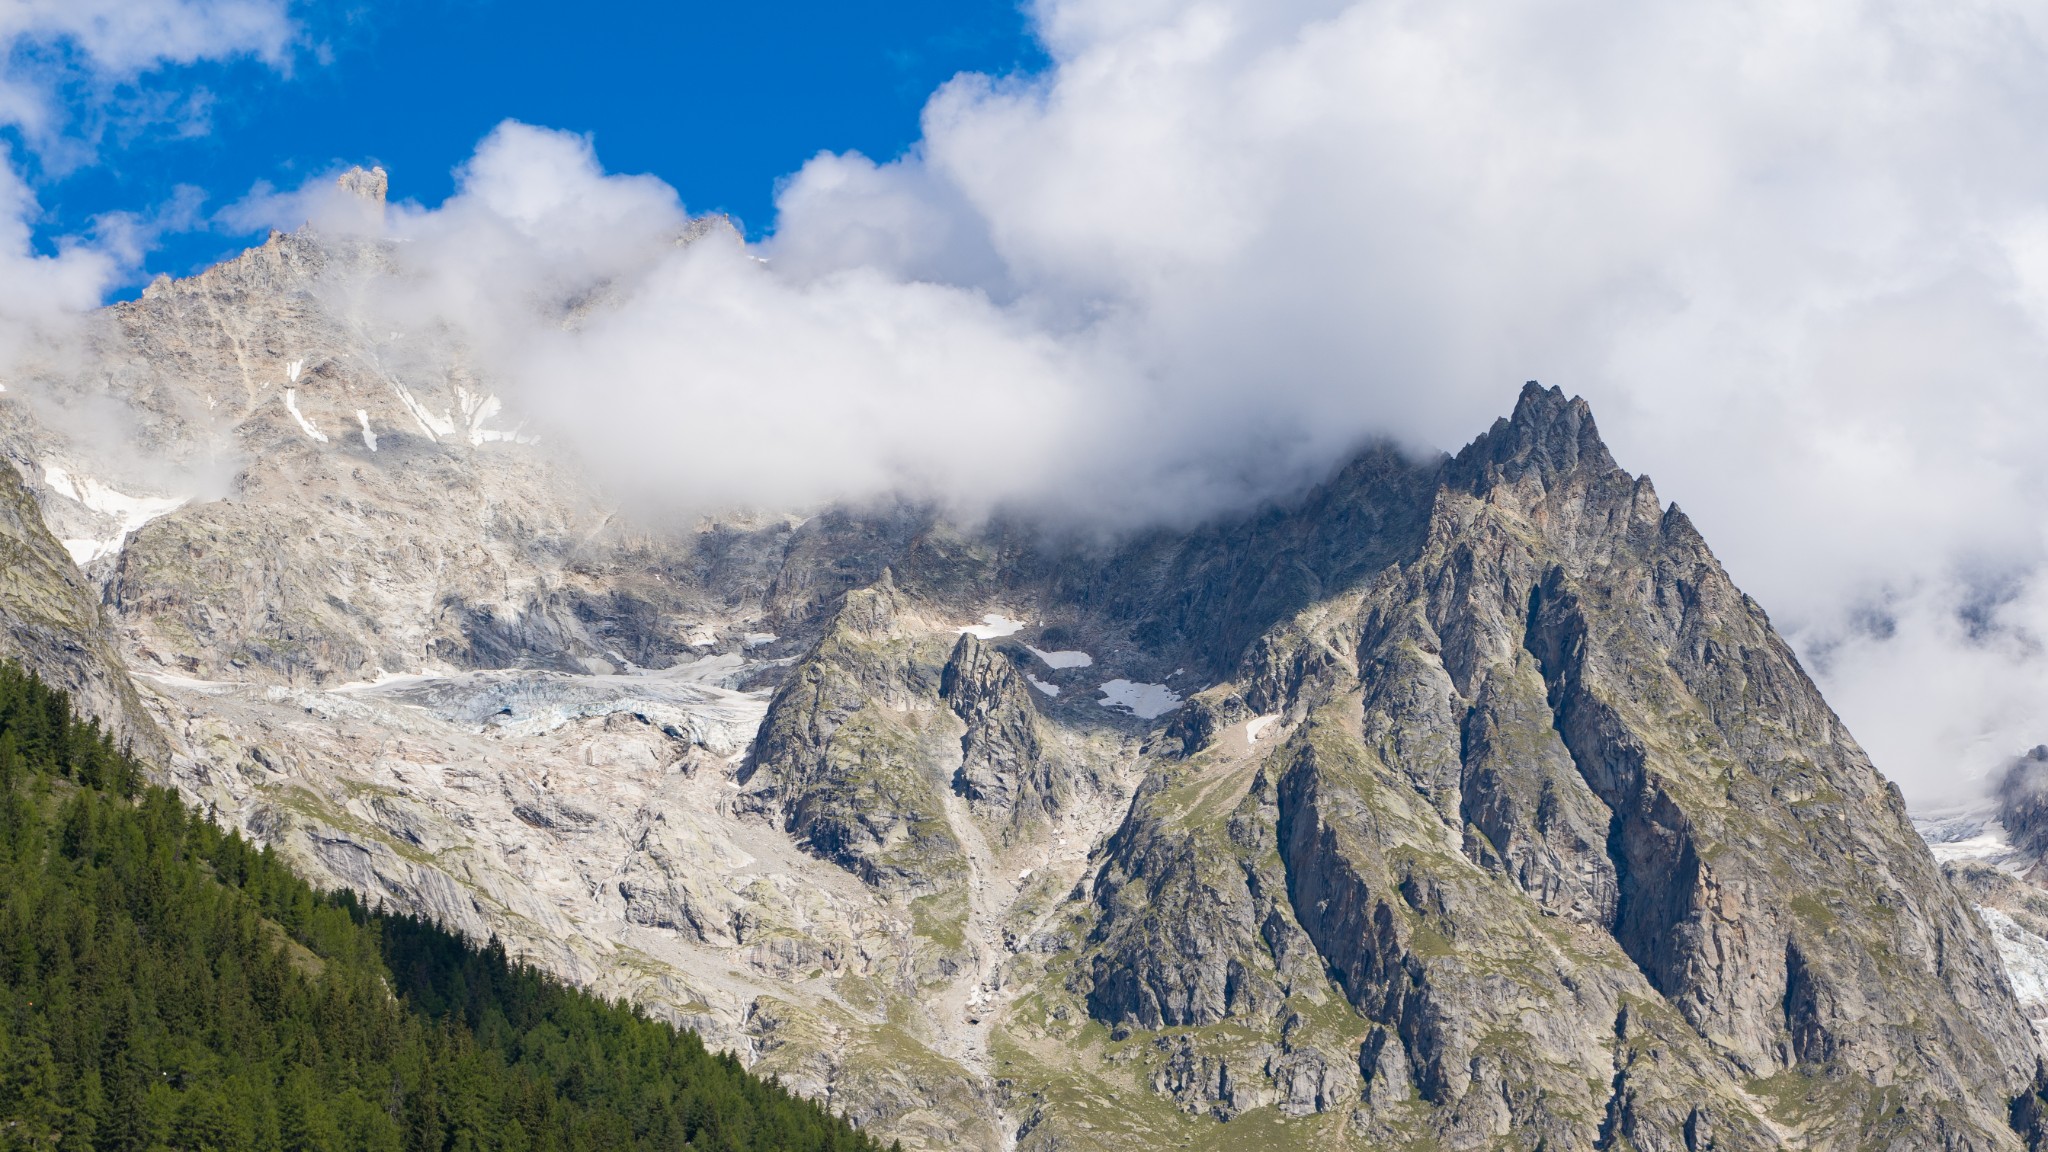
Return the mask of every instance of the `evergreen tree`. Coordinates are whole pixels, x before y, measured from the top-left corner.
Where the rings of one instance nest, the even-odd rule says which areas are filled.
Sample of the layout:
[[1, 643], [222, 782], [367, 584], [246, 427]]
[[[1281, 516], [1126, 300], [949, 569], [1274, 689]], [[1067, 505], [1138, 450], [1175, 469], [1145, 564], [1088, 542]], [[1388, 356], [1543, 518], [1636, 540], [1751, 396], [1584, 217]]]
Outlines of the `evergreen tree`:
[[878, 1145], [821, 1107], [746, 1073], [730, 1055], [709, 1053], [695, 1035], [562, 985], [510, 959], [495, 940], [479, 948], [423, 920], [373, 913], [349, 892], [316, 892], [273, 856], [188, 809], [172, 791], [145, 786], [142, 770], [96, 725], [75, 722], [65, 696], [11, 665], [0, 664], [0, 1149], [76, 1152], [624, 1152], [689, 1149], [740, 1152], [876, 1152]]

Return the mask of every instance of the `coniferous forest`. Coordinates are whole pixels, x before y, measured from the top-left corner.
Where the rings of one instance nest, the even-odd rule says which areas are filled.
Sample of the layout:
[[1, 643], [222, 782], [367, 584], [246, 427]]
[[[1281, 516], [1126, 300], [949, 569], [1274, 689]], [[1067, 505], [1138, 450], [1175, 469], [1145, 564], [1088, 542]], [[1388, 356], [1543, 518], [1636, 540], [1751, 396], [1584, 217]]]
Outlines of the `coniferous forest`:
[[673, 1149], [853, 1152], [878, 1146], [818, 1105], [750, 1075], [730, 1055], [709, 1053], [696, 1036], [572, 989], [420, 920], [374, 913], [347, 893], [319, 893], [275, 858], [187, 808], [173, 792], [152, 786], [96, 725], [76, 722], [65, 696], [9, 664], [0, 668], [0, 1147], [71, 1152], [381, 1150], [412, 1152]]

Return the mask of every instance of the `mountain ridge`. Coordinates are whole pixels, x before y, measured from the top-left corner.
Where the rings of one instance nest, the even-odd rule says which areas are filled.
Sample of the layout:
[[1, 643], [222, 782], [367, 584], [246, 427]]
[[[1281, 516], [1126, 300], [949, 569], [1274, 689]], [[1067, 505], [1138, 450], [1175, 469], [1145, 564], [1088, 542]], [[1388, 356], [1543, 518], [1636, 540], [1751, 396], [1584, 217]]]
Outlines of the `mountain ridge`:
[[1081, 542], [1015, 516], [961, 527], [926, 506], [735, 514], [681, 533], [626, 522], [568, 459], [517, 434], [458, 343], [378, 340], [355, 307], [378, 251], [302, 232], [114, 311], [101, 335], [104, 372], [8, 383], [0, 439], [49, 520], [87, 515], [45, 479], [52, 464], [119, 489], [121, 464], [13, 399], [24, 387], [124, 404], [167, 460], [234, 459], [229, 499], [182, 503], [123, 533], [92, 565], [107, 632], [168, 740], [167, 778], [316, 877], [478, 935], [605, 994], [630, 996], [907, 1145], [934, 1147], [1326, 1146], [2011, 1149], [2040, 1143], [2040, 1054], [1989, 932], [1915, 835], [1904, 808], [1752, 600], [1735, 587], [1685, 514], [1613, 460], [1584, 401], [1529, 383], [1507, 415], [1454, 455], [1368, 445], [1306, 494], [1192, 528]]

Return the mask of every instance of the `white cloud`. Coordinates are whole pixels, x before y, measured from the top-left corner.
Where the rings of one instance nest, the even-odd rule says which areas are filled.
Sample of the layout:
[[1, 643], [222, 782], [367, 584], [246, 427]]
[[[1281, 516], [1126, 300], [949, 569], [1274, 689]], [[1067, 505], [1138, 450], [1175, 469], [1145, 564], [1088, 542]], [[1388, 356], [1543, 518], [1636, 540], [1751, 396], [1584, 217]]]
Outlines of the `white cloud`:
[[127, 76], [169, 64], [183, 64], [241, 54], [254, 54], [273, 64], [282, 64], [296, 30], [283, 4], [275, 0], [13, 0], [0, 11], [0, 39], [11, 45], [30, 43], [66, 47], [89, 60], [91, 67], [105, 75]]
[[[165, 67], [251, 54], [277, 67], [289, 67], [289, 49], [298, 33], [283, 0], [8, 0], [0, 12], [0, 122], [18, 129], [42, 155], [46, 166], [64, 168], [88, 161], [100, 126], [94, 116], [115, 99], [115, 88]], [[204, 93], [188, 93], [184, 99], [158, 100], [154, 113], [146, 112], [149, 101], [123, 100], [126, 118], [144, 117], [177, 122], [203, 116], [208, 100]]]
[[[163, 66], [252, 54], [279, 65], [295, 32], [282, 0], [12, 0], [0, 5], [0, 127], [14, 128], [47, 168], [62, 168], [90, 156], [90, 141], [69, 131], [117, 86]], [[38, 251], [32, 225], [40, 210], [14, 151], [0, 144], [0, 367], [32, 349], [48, 351], [80, 315], [97, 306], [116, 283], [135, 269], [158, 231], [190, 216], [196, 207], [192, 189], [180, 188], [172, 201], [145, 216], [118, 214], [100, 218], [92, 236], [60, 238], [53, 254]]]
[[[1068, 342], [1114, 345], [1136, 372], [1108, 387], [1153, 399], [1166, 449], [1137, 477], [1216, 492], [1289, 474], [1253, 451], [1321, 463], [1367, 430], [1453, 448], [1502, 410], [1525, 376], [1588, 395], [1619, 457], [1687, 506], [1743, 583], [1824, 663], [1830, 697], [1909, 792], [1931, 797], [2048, 735], [2048, 511], [2048, 11], [2024, 2], [1645, 5], [1604, 0], [1538, 3], [1154, 3], [1048, 0], [1037, 9], [1057, 66], [1042, 82], [1007, 86], [964, 77], [934, 97], [916, 154], [866, 173], [858, 196], [830, 196], [850, 158], [823, 157], [790, 182], [774, 250], [812, 272], [837, 237], [922, 218], [901, 199], [924, 194], [948, 231], [995, 250], [997, 273], [976, 280]], [[2009, 596], [1968, 628], [1958, 612], [2001, 582]], [[923, 252], [892, 267], [922, 276], [943, 261]], [[1872, 612], [1895, 619], [1887, 638], [1858, 627]], [[867, 235], [867, 260], [909, 246]]]
[[[621, 484], [682, 502], [796, 503], [907, 488], [972, 508], [1003, 499], [1074, 508], [1114, 521], [1239, 505], [1316, 475], [1369, 433], [1455, 448], [1507, 408], [1520, 381], [1534, 376], [1591, 398], [1618, 457], [1686, 505], [1739, 578], [1812, 653], [1834, 700], [1886, 770], [1925, 796], [2048, 734], [2048, 663], [2042, 656], [2048, 392], [2048, 11], [2021, 0], [1680, 4], [1367, 0], [1044, 0], [1035, 11], [1055, 66], [1027, 81], [960, 77], [932, 97], [918, 148], [894, 162], [824, 154], [786, 182], [774, 236], [754, 251], [729, 238], [673, 249], [683, 210], [658, 182], [604, 175], [584, 140], [511, 124], [489, 137], [442, 208], [394, 210], [387, 225], [413, 256], [395, 312], [456, 321], [523, 407], [594, 451]], [[539, 321], [593, 295], [607, 300], [574, 329]]]
[[[380, 223], [396, 244], [397, 272], [380, 283], [347, 285], [369, 331], [410, 331], [427, 344], [444, 323], [459, 330], [495, 383], [516, 395], [516, 419], [533, 418], [582, 443], [620, 489], [655, 502], [709, 508], [738, 502], [782, 506], [882, 496], [899, 490], [951, 495], [963, 509], [1035, 488], [1058, 460], [1084, 458], [1092, 402], [1081, 355], [971, 288], [901, 280], [859, 264], [800, 278], [781, 274], [726, 230], [681, 246], [691, 223], [670, 187], [649, 178], [606, 175], [582, 137], [507, 122], [486, 139], [460, 174], [458, 194], [436, 209], [392, 205]], [[236, 209], [248, 218], [301, 216], [326, 230], [366, 227], [362, 203], [309, 186], [298, 193], [264, 194]]]

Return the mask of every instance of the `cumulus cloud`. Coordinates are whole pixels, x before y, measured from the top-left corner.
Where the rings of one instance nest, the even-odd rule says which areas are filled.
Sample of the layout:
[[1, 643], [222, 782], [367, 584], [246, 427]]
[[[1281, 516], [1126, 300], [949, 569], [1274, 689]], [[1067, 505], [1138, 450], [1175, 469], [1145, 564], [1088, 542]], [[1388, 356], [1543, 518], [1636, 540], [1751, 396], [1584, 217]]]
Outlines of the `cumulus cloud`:
[[906, 489], [972, 508], [1002, 501], [1076, 509], [1111, 524], [1239, 507], [1304, 482], [1371, 434], [1453, 449], [1503, 411], [1531, 376], [1589, 397], [1619, 458], [1687, 506], [1737, 576], [1804, 648], [1837, 706], [1917, 800], [1951, 797], [2016, 749], [2048, 738], [2048, 471], [2041, 464], [2048, 395], [2048, 14], [2025, 0], [1823, 0], [1807, 4], [1437, 0], [1043, 0], [1033, 12], [1053, 66], [1033, 78], [959, 77], [932, 96], [918, 146], [896, 160], [822, 154], [784, 183], [774, 235], [751, 249], [731, 236], [675, 247], [687, 215], [657, 181], [605, 174], [583, 139], [510, 124], [485, 141], [447, 205], [394, 210], [379, 226], [408, 241], [407, 305], [461, 326], [520, 402], [635, 488], [680, 501], [805, 502]]
[[338, 284], [369, 331], [406, 331], [432, 347], [436, 334], [452, 328], [521, 416], [582, 446], [621, 493], [647, 504], [702, 511], [730, 505], [803, 506], [901, 493], [943, 499], [965, 514], [1038, 492], [1064, 463], [1079, 465], [1102, 448], [1092, 409], [1118, 400], [1088, 393], [1101, 359], [995, 302], [980, 288], [908, 279], [861, 263], [800, 278], [783, 274], [728, 227], [690, 218], [670, 187], [652, 178], [606, 174], [585, 137], [509, 122], [492, 133], [458, 174], [458, 193], [433, 210], [403, 203], [377, 209], [321, 180], [287, 194], [266, 190], [233, 209], [235, 219], [393, 240], [391, 272], [375, 281]]

